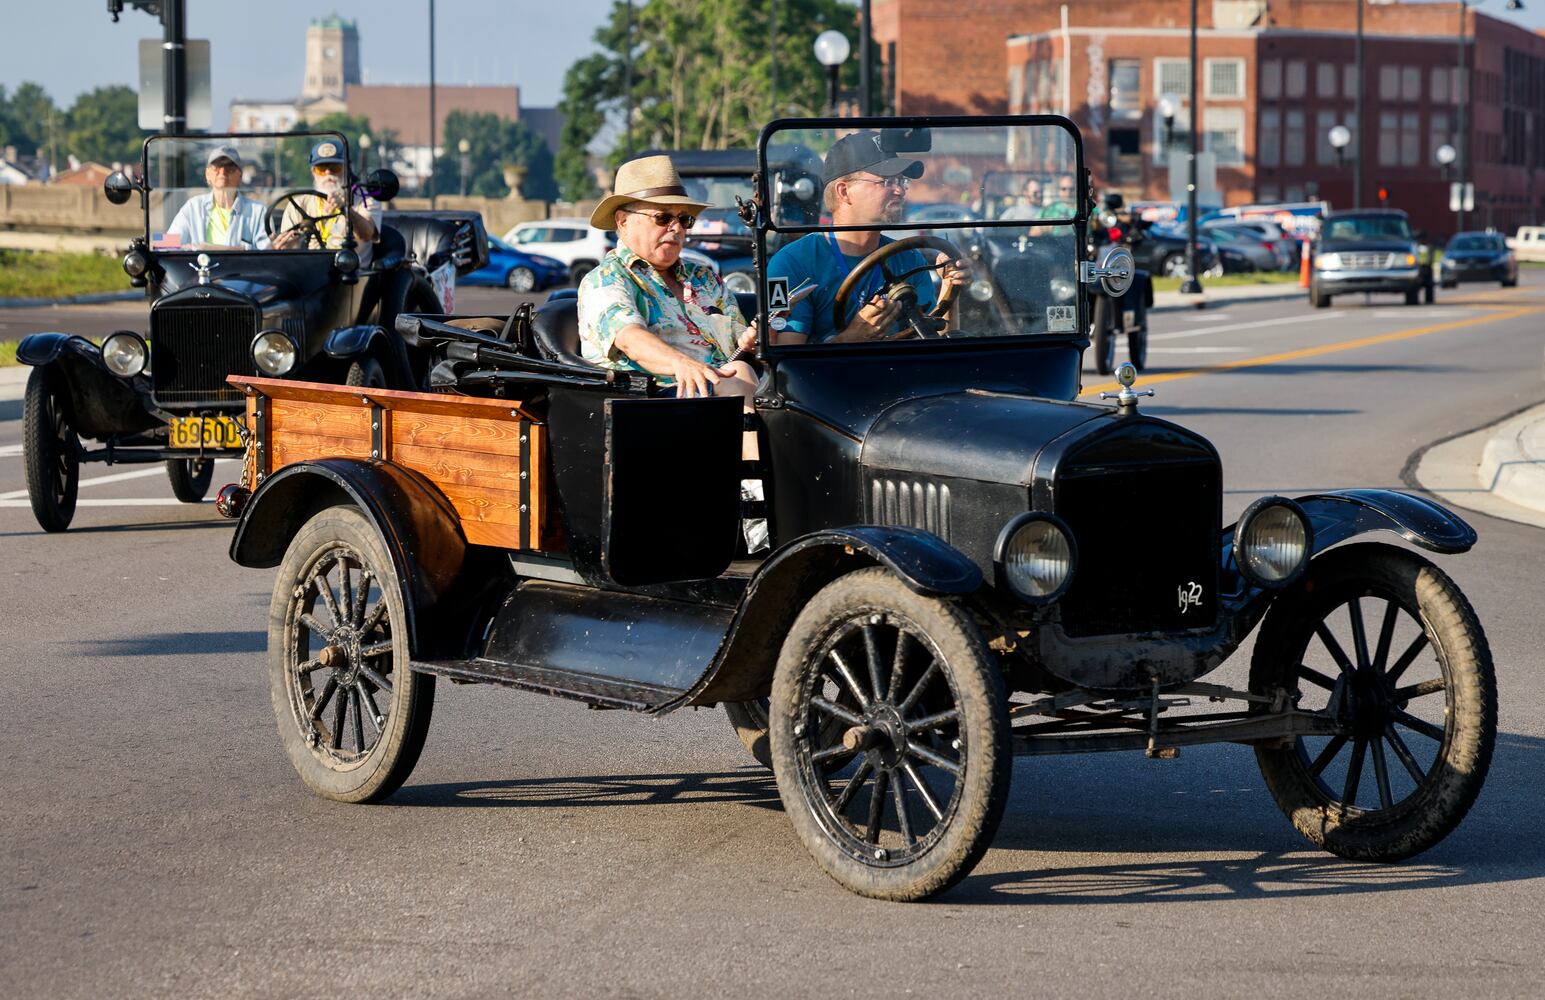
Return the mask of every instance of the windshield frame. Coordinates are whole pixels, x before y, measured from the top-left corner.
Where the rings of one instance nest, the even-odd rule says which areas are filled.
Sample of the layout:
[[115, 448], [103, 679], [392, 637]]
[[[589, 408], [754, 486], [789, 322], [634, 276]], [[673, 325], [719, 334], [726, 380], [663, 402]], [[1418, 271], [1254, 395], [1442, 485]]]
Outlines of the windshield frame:
[[[142, 237], [147, 253], [171, 256], [180, 255], [193, 256], [199, 253], [257, 255], [268, 257], [277, 254], [320, 254], [335, 255], [338, 250], [323, 248], [307, 248], [250, 250], [239, 247], [209, 249], [153, 248], [152, 243], [150, 194], [157, 190], [150, 173], [149, 152], [152, 144], [183, 141], [204, 146], [223, 140], [284, 140], [333, 138], [341, 145], [345, 162], [344, 181], [346, 204], [344, 215], [349, 228], [345, 247], [358, 246], [352, 210], [355, 204], [354, 188], [362, 179], [355, 174], [351, 150], [347, 139], [342, 133], [331, 130], [298, 130], [286, 132], [157, 133], [146, 137], [142, 144], [140, 160], [140, 196], [144, 226]], [[285, 188], [281, 190], [306, 190], [302, 188]]]
[[[758, 169], [755, 176], [756, 220], [752, 230], [756, 275], [758, 356], [774, 366], [783, 359], [852, 355], [875, 356], [875, 352], [906, 354], [994, 350], [1035, 345], [1076, 345], [1081, 350], [1088, 345], [1089, 308], [1078, 271], [1084, 256], [1091, 205], [1090, 188], [1081, 132], [1071, 119], [1061, 115], [1018, 115], [779, 118], [766, 123], [759, 134], [756, 147]], [[879, 131], [918, 128], [997, 128], [1053, 127], [1066, 132], [1073, 152], [1072, 172], [1077, 185], [1075, 213], [1071, 218], [1037, 219], [1039, 225], [1068, 225], [1074, 227], [1076, 328], [1070, 333], [1039, 333], [923, 340], [911, 338], [851, 344], [833, 342], [777, 345], [771, 341], [766, 287], [770, 237], [777, 237], [781, 244], [808, 233], [896, 230], [901, 228], [922, 231], [963, 229], [962, 221], [907, 221], [902, 225], [776, 225], [772, 217], [768, 162], [768, 148], [787, 147], [789, 132], [826, 129], [853, 131], [868, 129]], [[972, 229], [1024, 229], [1024, 221], [983, 219], [970, 221]]]

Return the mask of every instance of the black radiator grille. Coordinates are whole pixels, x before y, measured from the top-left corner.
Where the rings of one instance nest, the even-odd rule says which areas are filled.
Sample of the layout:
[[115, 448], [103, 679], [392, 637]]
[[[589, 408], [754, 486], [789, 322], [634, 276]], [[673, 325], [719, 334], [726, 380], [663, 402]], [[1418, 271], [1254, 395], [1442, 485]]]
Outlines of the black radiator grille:
[[1198, 460], [1129, 467], [1117, 466], [1065, 471], [1058, 476], [1056, 511], [1071, 528], [1079, 550], [1075, 581], [1060, 602], [1064, 628], [1070, 635], [1093, 635], [1194, 629], [1213, 625], [1216, 617], [1221, 484], [1219, 466], [1214, 461]]
[[256, 310], [250, 306], [238, 304], [201, 304], [194, 307], [153, 310], [151, 331], [153, 390], [157, 404], [170, 406], [238, 401], [242, 394], [224, 382], [229, 374], [256, 374], [250, 351], [251, 341], [256, 332]]

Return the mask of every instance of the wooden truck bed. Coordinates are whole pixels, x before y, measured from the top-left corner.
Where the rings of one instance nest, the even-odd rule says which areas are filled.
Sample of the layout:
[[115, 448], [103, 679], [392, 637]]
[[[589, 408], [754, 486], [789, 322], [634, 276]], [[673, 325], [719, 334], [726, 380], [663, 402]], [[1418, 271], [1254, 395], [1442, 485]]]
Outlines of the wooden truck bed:
[[255, 435], [255, 446], [248, 451], [249, 474], [254, 487], [279, 469], [296, 462], [324, 458], [348, 458], [389, 462], [421, 474], [445, 495], [458, 514], [467, 543], [516, 549], [551, 550], [562, 546], [550, 506], [546, 454], [546, 427], [516, 401], [346, 386], [257, 377], [231, 376], [227, 381], [245, 392], [247, 428]]

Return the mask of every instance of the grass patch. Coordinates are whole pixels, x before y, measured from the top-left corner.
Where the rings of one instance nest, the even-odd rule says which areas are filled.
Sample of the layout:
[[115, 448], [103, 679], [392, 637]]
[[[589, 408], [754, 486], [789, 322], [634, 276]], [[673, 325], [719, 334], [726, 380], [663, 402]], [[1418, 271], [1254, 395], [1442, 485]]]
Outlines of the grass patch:
[[0, 250], [0, 298], [56, 298], [95, 293], [123, 291], [129, 289], [128, 280], [116, 258], [92, 254]]
[[0, 342], [0, 367], [14, 366], [18, 364], [17, 359], [18, 342], [12, 341]]
[[[1300, 276], [1296, 270], [1292, 272], [1266, 272], [1231, 274], [1214, 277], [1202, 277], [1203, 288], [1251, 286], [1265, 284], [1280, 285], [1284, 284], [1297, 285]], [[1152, 279], [1155, 292], [1179, 290], [1182, 279], [1155, 275]]]

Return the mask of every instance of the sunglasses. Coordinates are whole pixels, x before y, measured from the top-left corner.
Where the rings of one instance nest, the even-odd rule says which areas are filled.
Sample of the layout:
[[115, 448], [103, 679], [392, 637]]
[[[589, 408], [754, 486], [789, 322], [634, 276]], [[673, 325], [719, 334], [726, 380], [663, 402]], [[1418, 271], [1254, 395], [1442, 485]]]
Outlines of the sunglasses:
[[320, 163], [311, 167], [312, 173], [323, 174], [341, 174], [343, 170], [342, 164], [338, 163]]
[[669, 228], [673, 223], [679, 221], [683, 230], [691, 230], [697, 220], [697, 215], [686, 213], [675, 213], [660, 211], [646, 211], [623, 209], [628, 214], [641, 215], [649, 218], [659, 227], [663, 229]]
[[861, 177], [851, 178], [850, 182], [861, 182], [870, 183], [905, 192], [909, 185], [909, 178], [902, 176], [895, 176], [886, 178], [879, 178]]

